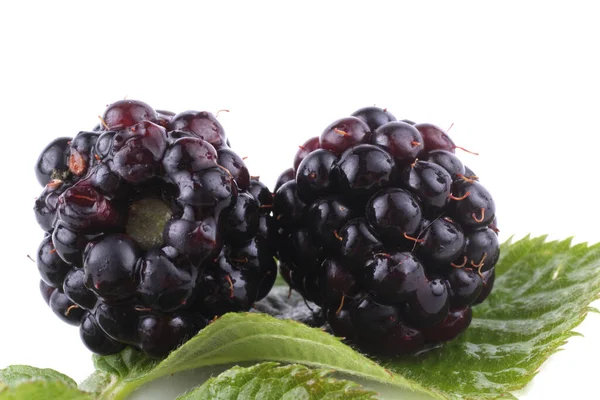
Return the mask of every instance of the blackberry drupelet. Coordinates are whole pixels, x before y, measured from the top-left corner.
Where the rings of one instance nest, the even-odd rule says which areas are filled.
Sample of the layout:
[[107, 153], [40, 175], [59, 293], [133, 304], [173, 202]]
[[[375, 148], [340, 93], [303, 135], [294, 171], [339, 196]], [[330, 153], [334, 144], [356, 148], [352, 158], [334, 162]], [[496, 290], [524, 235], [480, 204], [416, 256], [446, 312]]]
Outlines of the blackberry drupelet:
[[265, 185], [251, 178], [245, 163], [229, 146], [223, 127], [210, 112], [188, 111], [178, 114], [165, 111], [156, 111], [141, 101], [123, 100], [109, 105], [101, 118], [102, 123], [91, 131], [80, 132], [73, 138], [57, 138], [45, 148], [37, 161], [35, 170], [38, 181], [45, 186], [34, 207], [36, 219], [46, 234], [37, 253], [37, 264], [41, 276], [40, 290], [44, 299], [55, 313], [67, 323], [79, 326], [82, 340], [89, 349], [98, 354], [112, 354], [130, 344], [154, 357], [163, 357], [207, 325], [208, 321], [226, 312], [249, 310], [256, 301], [266, 296], [275, 281], [277, 270], [269, 234], [271, 223], [272, 194]]
[[457, 147], [445, 131], [432, 124], [417, 124], [408, 120], [399, 121], [385, 109], [367, 107], [329, 125], [320, 136], [315, 136], [300, 146], [291, 169], [285, 170], [278, 179], [273, 208], [280, 272], [291, 287], [321, 307], [333, 332], [367, 351], [393, 356], [417, 351], [433, 343], [451, 340], [465, 330], [471, 322], [471, 307], [484, 301], [494, 285], [494, 270], [499, 254], [494, 202], [488, 191], [454, 153]]

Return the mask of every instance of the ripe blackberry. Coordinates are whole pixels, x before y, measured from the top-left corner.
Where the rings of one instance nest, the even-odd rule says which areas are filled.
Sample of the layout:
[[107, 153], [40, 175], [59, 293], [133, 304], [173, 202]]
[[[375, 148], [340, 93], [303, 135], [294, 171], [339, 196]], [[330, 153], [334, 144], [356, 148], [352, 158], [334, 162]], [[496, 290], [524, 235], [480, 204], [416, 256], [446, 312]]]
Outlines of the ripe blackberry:
[[230, 149], [223, 127], [210, 112], [187, 111], [179, 114], [155, 110], [141, 101], [123, 100], [109, 105], [101, 118], [102, 123], [91, 132], [80, 132], [73, 138], [59, 138], [50, 143], [42, 152], [35, 166], [36, 178], [45, 187], [34, 205], [35, 217], [46, 234], [38, 250], [37, 263], [41, 277], [40, 292], [52, 310], [67, 323], [80, 326], [81, 338], [89, 349], [99, 354], [112, 354], [131, 344], [154, 357], [162, 357], [206, 326], [208, 320], [227, 312], [248, 310], [258, 300], [266, 296], [275, 281], [277, 270], [270, 236], [273, 196], [266, 186], [250, 176], [242, 158]]
[[348, 339], [364, 350], [391, 356], [418, 351], [430, 343], [450, 340], [465, 330], [471, 322], [471, 307], [485, 300], [494, 284], [494, 268], [499, 256], [494, 200], [475, 174], [462, 163], [455, 153], [456, 146], [445, 131], [431, 124], [417, 124], [408, 120], [399, 121], [385, 109], [367, 107], [329, 125], [320, 136], [316, 136], [300, 146], [291, 168], [284, 171], [278, 180], [273, 205], [273, 222], [281, 274], [291, 287], [321, 307], [333, 332]]

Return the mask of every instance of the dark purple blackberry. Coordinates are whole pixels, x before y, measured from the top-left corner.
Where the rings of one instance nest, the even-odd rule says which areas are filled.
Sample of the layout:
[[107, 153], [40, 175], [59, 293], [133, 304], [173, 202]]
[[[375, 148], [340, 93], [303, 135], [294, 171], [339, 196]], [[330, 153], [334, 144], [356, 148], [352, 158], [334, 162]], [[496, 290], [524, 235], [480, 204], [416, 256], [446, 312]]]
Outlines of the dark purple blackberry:
[[331, 308], [327, 308], [326, 314], [326, 318], [329, 325], [338, 336], [346, 339], [353, 340], [355, 335], [354, 325], [351, 319], [349, 308], [343, 309], [344, 308], [337, 309], [333, 307]]
[[75, 137], [70, 144], [70, 153], [68, 166], [71, 173], [78, 177], [84, 176], [93, 160], [93, 155], [91, 152], [100, 134], [97, 132], [79, 132]]
[[117, 132], [112, 138], [113, 142], [110, 154], [111, 159], [108, 162], [114, 172], [128, 182], [133, 183], [141, 183], [155, 177], [161, 173], [161, 161], [167, 148], [167, 137], [165, 128], [148, 121], [143, 121], [135, 125]]
[[294, 158], [293, 167], [293, 171], [297, 171], [298, 167], [304, 158], [309, 154], [320, 147], [320, 137], [314, 137], [309, 139], [302, 145], [300, 145], [298, 149]]
[[372, 107], [365, 107], [358, 110], [351, 115], [360, 119], [365, 122], [371, 131], [373, 132], [381, 126], [389, 122], [396, 121], [396, 118], [386, 109], [382, 109], [378, 107], [370, 106]]
[[354, 275], [336, 259], [332, 258], [328, 258], [323, 261], [322, 266], [322, 277], [320, 281], [322, 287], [324, 302], [330, 307], [334, 309], [340, 306], [346, 301], [347, 296], [349, 300], [355, 297], [359, 290], [360, 285], [358, 284]]
[[493, 199], [487, 189], [477, 181], [468, 178], [456, 180], [452, 186], [453, 201], [451, 204], [452, 208], [449, 214], [456, 220], [468, 229], [474, 229], [488, 226], [493, 221], [495, 214], [495, 204]]
[[149, 121], [153, 122], [157, 120], [157, 115], [154, 109], [147, 104], [137, 100], [121, 100], [107, 106], [107, 107], [102, 116], [102, 124], [106, 130], [117, 130], [129, 127], [143, 121]]
[[427, 284], [427, 280], [424, 268], [420, 261], [410, 252], [401, 252], [392, 254], [382, 253], [374, 254], [365, 264], [365, 287], [376, 296], [377, 300], [383, 304], [394, 305], [406, 302], [410, 304], [415, 296], [417, 289]]
[[65, 294], [73, 303], [86, 310], [93, 310], [97, 303], [98, 298], [85, 284], [85, 272], [83, 269], [75, 268], [70, 271], [64, 279], [62, 289]]
[[197, 318], [190, 314], [176, 313], [163, 315], [155, 314], [150, 314], [141, 318], [139, 324], [140, 348], [147, 354], [152, 357], [159, 358], [165, 357], [170, 352], [188, 340], [196, 334], [198, 330], [206, 326], [206, 321], [201, 318]]
[[217, 166], [218, 155], [214, 147], [204, 140], [194, 137], [185, 137], [175, 141], [168, 149], [162, 161], [165, 172], [175, 182], [191, 180], [193, 174], [204, 170], [211, 167]]
[[[247, 259], [239, 259], [222, 254], [215, 260], [215, 267], [208, 273], [203, 274], [199, 283], [203, 297], [199, 298], [200, 304], [194, 304], [193, 308], [208, 316], [215, 316], [223, 314], [226, 310], [233, 311], [241, 311], [248, 310], [258, 298], [259, 288], [260, 283], [254, 276], [253, 271], [249, 271], [242, 268], [242, 265], [247, 264]], [[275, 270], [272, 277], [276, 277]]]
[[399, 322], [389, 327], [384, 334], [378, 337], [376, 341], [358, 338], [357, 343], [368, 351], [385, 356], [392, 354], [397, 355], [412, 353], [423, 348], [426, 338], [422, 331], [410, 326], [409, 324], [403, 321]]
[[184, 254], [198, 264], [218, 252], [222, 243], [222, 239], [218, 229], [218, 222], [213, 216], [200, 220], [196, 220], [192, 218], [186, 219], [185, 216], [180, 219], [171, 219], [166, 225], [163, 232], [163, 236], [164, 244], [171, 247], [177, 254]]
[[101, 355], [110, 355], [119, 352], [125, 348], [125, 344], [112, 339], [106, 335], [98, 325], [93, 314], [87, 313], [82, 319], [80, 327], [80, 335], [83, 342], [92, 352]]
[[396, 163], [400, 165], [412, 163], [424, 148], [423, 139], [419, 131], [411, 125], [404, 122], [397, 122], [390, 122], [377, 128], [371, 135], [370, 143], [378, 146], [384, 149], [395, 159]]
[[339, 241], [332, 249], [344, 264], [359, 274], [364, 271], [365, 263], [373, 253], [383, 251], [384, 245], [372, 231], [365, 217], [359, 217], [349, 221], [336, 233], [336, 237]]
[[450, 295], [447, 281], [445, 279], [437, 278], [429, 281], [419, 286], [415, 292], [415, 298], [407, 303], [406, 319], [411, 322], [411, 325], [417, 328], [422, 328], [439, 324], [447, 317], [449, 309], [449, 299]]
[[452, 293], [451, 300], [452, 305], [456, 307], [462, 307], [471, 305], [477, 300], [483, 289], [483, 281], [481, 277], [477, 272], [471, 268], [456, 268], [447, 275], [447, 277], [450, 287]]
[[445, 208], [450, 199], [452, 179], [446, 170], [440, 166], [431, 162], [418, 160], [411, 165], [406, 167], [402, 173], [402, 185], [415, 194], [420, 198], [423, 205], [430, 215], [441, 215], [442, 209]]
[[349, 205], [341, 202], [336, 198], [321, 198], [313, 203], [305, 209], [305, 222], [311, 238], [324, 246], [334, 246], [339, 239], [339, 230], [354, 216], [352, 210]]
[[166, 128], [168, 127], [168, 125], [172, 119], [175, 115], [175, 113], [170, 111], [164, 110], [156, 110], [157, 120], [156, 119], [157, 124], [158, 124]]
[[62, 260], [71, 265], [79, 267], [83, 266], [83, 252], [89, 241], [95, 237], [94, 235], [87, 235], [79, 231], [70, 229], [58, 221], [55, 225], [52, 235], [52, 243], [57, 253]]
[[334, 190], [334, 186], [330, 177], [330, 171], [333, 165], [337, 163], [338, 157], [333, 153], [327, 150], [321, 149], [317, 149], [306, 156], [297, 168], [296, 178], [298, 194], [303, 201], [309, 202], [325, 195], [330, 191]]
[[85, 310], [72, 302], [62, 291], [57, 289], [51, 295], [49, 299], [49, 306], [60, 319], [69, 324], [77, 326], [80, 325], [81, 319], [85, 314]]
[[185, 179], [177, 182], [179, 193], [178, 201], [181, 206], [188, 205], [204, 210], [212, 210], [218, 218], [220, 212], [234, 204], [236, 196], [238, 191], [237, 186], [231, 174], [226, 170], [216, 165], [193, 174], [189, 180]]
[[137, 305], [134, 303], [125, 303], [114, 305], [110, 305], [103, 302], [100, 302], [94, 311], [97, 323], [105, 334], [109, 337], [121, 343], [132, 345], [139, 345], [139, 335], [138, 326], [141, 313], [150, 311], [146, 307]]
[[448, 151], [444, 150], [433, 150], [428, 152], [427, 157], [427, 161], [431, 162], [440, 166], [446, 170], [450, 175], [453, 180], [460, 178], [465, 177], [465, 168], [459, 158], [454, 154]]
[[425, 222], [424, 231], [420, 238], [416, 248], [416, 252], [429, 266], [430, 272], [434, 272], [439, 268], [443, 269], [455, 261], [459, 259], [465, 248], [466, 243], [464, 234], [461, 226], [447, 217], [437, 218], [432, 222]]
[[146, 253], [138, 267], [139, 269], [139, 279], [137, 291], [144, 304], [155, 311], [168, 312], [178, 309], [188, 301], [193, 294], [198, 271], [190, 265], [185, 265], [176, 266], [162, 250], [156, 249], [152, 249]]
[[48, 182], [40, 195], [35, 201], [34, 210], [37, 222], [43, 230], [48, 232], [52, 231], [56, 218], [56, 212], [58, 204], [58, 197], [64, 192], [68, 186], [63, 184], [65, 183], [61, 180], [55, 179]]
[[391, 356], [415, 352], [433, 343], [451, 340], [465, 330], [471, 322], [471, 307], [483, 301], [490, 294], [494, 281], [494, 268], [499, 256], [494, 200], [473, 174], [454, 153], [457, 148], [444, 130], [430, 124], [416, 124], [408, 120], [398, 121], [386, 110], [374, 107], [357, 110], [351, 117], [338, 120], [325, 129], [318, 144], [314, 137], [303, 145], [296, 155], [293, 169], [286, 170], [279, 178], [273, 204], [275, 241], [282, 276], [292, 288], [320, 306], [333, 332], [366, 351]]
[[57, 289], [49, 285], [42, 280], [41, 279], [39, 284], [40, 292], [45, 302], [49, 305], [50, 298], [53, 292]]
[[211, 144], [217, 150], [226, 146], [226, 136], [223, 127], [212, 113], [204, 111], [185, 111], [172, 117], [168, 126], [168, 131], [184, 131], [192, 133], [197, 137]]
[[354, 326], [355, 334], [360, 339], [371, 341], [377, 340], [386, 333], [386, 331], [397, 324], [399, 319], [399, 313], [396, 307], [380, 304], [367, 295], [362, 295], [354, 307], [350, 311], [350, 318]]
[[433, 150], [445, 150], [454, 153], [456, 146], [444, 130], [432, 124], [426, 123], [420, 123], [413, 126], [420, 132], [423, 139], [424, 152], [427, 153]]
[[336, 154], [341, 154], [351, 147], [358, 144], [363, 143], [368, 139], [368, 135], [370, 132], [369, 126], [359, 118], [355, 117], [347, 117], [334, 122], [325, 129], [321, 135], [319, 141], [319, 147], [323, 149], [331, 151]]
[[279, 245], [286, 248], [283, 260], [281, 261], [301, 264], [305, 270], [309, 270], [313, 271], [320, 267], [321, 263], [320, 258], [320, 254], [322, 250], [322, 246], [316, 246], [308, 229], [298, 229], [287, 236]]
[[238, 270], [242, 272], [246, 281], [252, 282], [256, 289], [256, 294], [251, 299], [253, 303], [266, 296], [275, 282], [277, 275], [277, 268], [268, 240], [258, 235], [242, 244], [233, 243], [224, 247], [223, 251], [226, 260]]
[[89, 242], [84, 253], [83, 267], [85, 274], [85, 285], [105, 301], [117, 301], [129, 298], [134, 295], [136, 286], [136, 269], [141, 253], [140, 248], [134, 240], [123, 234], [110, 234], [93, 241]]
[[123, 218], [121, 214], [110, 199], [106, 197], [93, 188], [89, 186], [78, 184], [69, 188], [59, 197], [57, 202], [56, 217], [65, 226], [73, 230], [84, 232], [90, 232], [117, 229], [122, 223]]
[[365, 215], [371, 227], [380, 234], [383, 241], [393, 246], [398, 246], [406, 243], [418, 234], [418, 230], [421, 226], [422, 216], [422, 212], [421, 207], [417, 199], [409, 192], [403, 189], [397, 188], [390, 188], [380, 190], [369, 199], [365, 208]]
[[362, 144], [350, 148], [342, 154], [340, 159], [331, 170], [332, 175], [337, 185], [338, 190], [346, 194], [353, 203], [357, 203], [362, 206], [365, 201], [378, 190], [391, 185], [396, 178], [397, 173], [396, 166], [392, 157], [384, 150], [374, 145]]
[[472, 304], [479, 304], [483, 302], [490, 294], [493, 288], [495, 280], [495, 268], [493, 267], [487, 271], [481, 273], [480, 275], [482, 279], [483, 283], [483, 288], [475, 302]]
[[278, 192], [276, 191], [284, 184], [291, 180], [295, 180], [295, 173], [293, 168], [289, 168], [283, 172], [278, 178], [275, 185], [274, 192]]
[[126, 345], [134, 346], [154, 357], [163, 357], [206, 325], [208, 320], [231, 311], [247, 311], [270, 291], [277, 274], [272, 233], [276, 231], [272, 217], [273, 195], [265, 185], [250, 175], [243, 159], [230, 149], [223, 128], [213, 115], [207, 112], [189, 111], [177, 114], [166, 111], [155, 111], [147, 104], [133, 100], [123, 100], [110, 105], [103, 114], [100, 126], [92, 132], [79, 132], [73, 139], [63, 138], [54, 141], [44, 149], [36, 164], [36, 177], [44, 188], [34, 207], [36, 219], [46, 234], [38, 250], [37, 263], [41, 278], [40, 291], [52, 310], [64, 321], [80, 327], [81, 338], [89, 349], [99, 354], [109, 354], [120, 351]]
[[99, 163], [92, 167], [93, 171], [89, 172], [86, 178], [82, 179], [82, 182], [85, 182], [103, 194], [116, 194], [116, 197], [125, 197], [130, 190], [130, 187], [122, 181], [118, 175], [112, 171], [108, 165]]
[[297, 184], [295, 180], [288, 182], [280, 187], [273, 200], [273, 214], [279, 224], [292, 225], [300, 223], [303, 216], [303, 212], [305, 204], [298, 196]]
[[499, 242], [497, 237], [497, 233], [490, 228], [482, 228], [467, 235], [466, 240], [466, 247], [464, 252], [463, 261], [467, 263], [467, 268], [475, 268], [482, 272], [488, 271], [490, 269], [496, 264], [499, 258]]
[[222, 148], [217, 151], [218, 155], [217, 164], [228, 170], [235, 180], [240, 190], [248, 190], [250, 186], [250, 176], [247, 168], [242, 158], [230, 149], [228, 148]]
[[229, 241], [239, 243], [250, 239], [256, 235], [259, 228], [260, 209], [258, 203], [250, 193], [243, 193], [238, 195], [236, 201], [228, 215], [228, 219], [225, 232], [225, 236]]
[[472, 308], [467, 306], [467, 307], [456, 309], [451, 309], [448, 314], [448, 315], [444, 321], [438, 325], [431, 327], [422, 329], [423, 335], [428, 342], [443, 342], [451, 340], [467, 329], [471, 322], [472, 318]]
[[44, 186], [54, 179], [64, 180], [69, 169], [68, 164], [70, 145], [72, 138], [65, 137], [52, 140], [41, 153], [36, 163], [35, 168], [36, 177], [40, 185]]
[[46, 236], [42, 241], [38, 249], [37, 256], [37, 267], [43, 281], [48, 285], [55, 288], [60, 288], [67, 274], [71, 269], [70, 265], [65, 262], [58, 254], [53, 244], [51, 236]]
[[273, 206], [273, 195], [270, 191], [266, 185], [259, 181], [257, 177], [256, 177], [252, 179], [251, 178], [249, 187], [248, 192], [255, 200], [258, 204], [260, 210], [263, 213], [269, 214]]

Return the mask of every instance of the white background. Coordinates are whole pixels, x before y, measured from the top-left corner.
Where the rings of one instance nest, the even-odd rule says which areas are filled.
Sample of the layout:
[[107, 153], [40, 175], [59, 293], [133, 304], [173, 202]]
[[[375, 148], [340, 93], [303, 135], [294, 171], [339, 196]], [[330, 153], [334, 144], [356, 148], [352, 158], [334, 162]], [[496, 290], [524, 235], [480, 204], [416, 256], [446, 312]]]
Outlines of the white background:
[[[599, 27], [596, 12], [584, 2], [422, 2], [411, 6], [396, 2], [259, 2], [193, 2], [109, 1], [96, 2], [3, 2], [0, 11], [0, 103], [1, 122], [0, 169], [2, 173], [0, 247], [0, 368], [16, 363], [55, 368], [81, 381], [93, 370], [89, 353], [80, 342], [77, 329], [60, 322], [45, 305], [38, 291], [37, 268], [26, 256], [34, 256], [42, 235], [31, 210], [40, 190], [32, 170], [43, 145], [58, 136], [72, 136], [95, 125], [106, 104], [126, 97], [143, 100], [154, 107], [177, 111], [230, 109], [219, 117], [236, 151], [247, 158], [251, 171], [272, 187], [279, 172], [291, 165], [297, 146], [310, 136], [318, 135], [330, 122], [366, 105], [386, 106], [395, 116], [452, 128], [450, 134], [457, 144], [480, 153], [479, 157], [463, 153], [462, 159], [479, 175], [496, 200], [501, 237], [548, 234], [552, 240], [575, 235], [575, 241], [599, 242], [598, 185], [600, 62], [598, 58]], [[573, 396], [579, 399], [593, 398], [597, 390], [597, 361], [600, 354], [600, 316], [591, 314], [578, 329], [586, 338], [571, 338], [564, 351], [550, 358], [520, 399], [540, 399]]]

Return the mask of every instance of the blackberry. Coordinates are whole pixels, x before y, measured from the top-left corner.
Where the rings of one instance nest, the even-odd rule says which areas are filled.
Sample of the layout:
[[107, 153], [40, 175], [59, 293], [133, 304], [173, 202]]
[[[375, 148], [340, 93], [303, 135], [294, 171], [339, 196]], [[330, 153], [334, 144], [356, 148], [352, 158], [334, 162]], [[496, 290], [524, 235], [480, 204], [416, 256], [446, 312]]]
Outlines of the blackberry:
[[43, 151], [35, 165], [36, 179], [45, 187], [33, 206], [36, 219], [45, 233], [37, 255], [37, 265], [41, 276], [40, 291], [52, 310], [67, 323], [79, 326], [81, 339], [90, 350], [99, 354], [113, 354], [129, 344], [154, 357], [163, 357], [195, 334], [216, 316], [233, 311], [247, 311], [270, 291], [277, 273], [271, 236], [273, 196], [266, 186], [250, 175], [244, 161], [230, 148], [223, 127], [210, 112], [187, 111], [177, 114], [167, 111], [156, 111], [141, 101], [123, 100], [109, 105], [101, 118], [102, 123], [91, 132], [83, 131], [72, 137], [53, 140]]
[[382, 125], [398, 120], [386, 109], [382, 109], [378, 107], [371, 106], [362, 108], [352, 113], [352, 116], [356, 117], [360, 119], [368, 125], [369, 129], [373, 132]]
[[291, 180], [295, 179], [295, 173], [294, 168], [289, 168], [283, 172], [278, 178], [274, 189], [275, 192], [284, 184]]
[[280, 262], [280, 272], [289, 285], [321, 308], [333, 332], [366, 351], [392, 356], [419, 351], [432, 343], [449, 341], [467, 329], [471, 321], [471, 307], [482, 302], [491, 292], [495, 275], [494, 268], [499, 256], [498, 230], [493, 199], [474, 173], [461, 162], [455, 151], [458, 147], [444, 131], [435, 125], [396, 119], [388, 110], [375, 107], [366, 107], [329, 125], [320, 136], [315, 136], [302, 145], [294, 158], [293, 167], [284, 171], [278, 180], [273, 205], [272, 231], [277, 233], [275, 244]]
[[35, 170], [37, 181], [43, 186], [49, 183], [53, 179], [58, 179], [68, 173], [68, 154], [71, 138], [65, 137], [58, 138], [49, 143], [41, 153], [36, 163]]
[[108, 355], [116, 353], [124, 349], [125, 348], [125, 344], [114, 340], [107, 336], [98, 325], [93, 314], [87, 312], [81, 320], [80, 331], [80, 335], [84, 344], [96, 354], [104, 355]]

